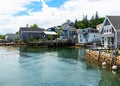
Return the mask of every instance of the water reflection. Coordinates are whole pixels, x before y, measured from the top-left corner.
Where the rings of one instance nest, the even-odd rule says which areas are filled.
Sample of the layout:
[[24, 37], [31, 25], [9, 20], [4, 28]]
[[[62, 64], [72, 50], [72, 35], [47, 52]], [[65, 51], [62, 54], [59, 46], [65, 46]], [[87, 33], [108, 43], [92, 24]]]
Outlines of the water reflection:
[[17, 47], [10, 48], [13, 50], [9, 50], [3, 47], [0, 47], [1, 54], [2, 53], [6, 53], [21, 52], [16, 54], [18, 55], [12, 56], [5, 55], [4, 57], [6, 58], [0, 58], [0, 64], [1, 62], [0, 69], [0, 86], [120, 86], [120, 74], [114, 71], [104, 69], [96, 64], [92, 63], [94, 62], [89, 62], [85, 60], [85, 49], [81, 48], [78, 49], [74, 48], [41, 48], [25, 47], [15, 48]]
[[[106, 70], [102, 68], [96, 64], [92, 63], [92, 62], [90, 63], [85, 60], [85, 54], [86, 56], [85, 49], [83, 48], [78, 49], [72, 48], [57, 48], [59, 49], [53, 48], [48, 48], [50, 49], [44, 48], [37, 48], [25, 47], [21, 47], [20, 50], [20, 56], [24, 58], [25, 57], [32, 57], [28, 62], [28, 60], [20, 58], [20, 62], [24, 63], [25, 60], [27, 63], [27, 65], [26, 68], [23, 64], [23, 68], [25, 68], [25, 70], [30, 69], [33, 67], [36, 68], [33, 70], [37, 71], [37, 67], [38, 67], [43, 71], [38, 71], [42, 74], [39, 75], [44, 79], [42, 80], [48, 82], [50, 82], [47, 76], [55, 78], [62, 81], [61, 79], [65, 80], [61, 76], [65, 74], [66, 75], [65, 71], [66, 72], [69, 73], [68, 70], [73, 72], [70, 74], [74, 73], [78, 74], [79, 77], [72, 79], [73, 75], [71, 78], [72, 80], [76, 79], [75, 80], [79, 78], [79, 82], [76, 83], [79, 83], [80, 81], [81, 85], [92, 86], [120, 86], [120, 76], [119, 74], [114, 72], [115, 71], [107, 70]], [[37, 63], [37, 65], [30, 66], [31, 63], [31, 59], [32, 59], [32, 63], [38, 62]], [[55, 76], [54, 76], [55, 74], [60, 75], [59, 78], [62, 78], [60, 79], [59, 79]], [[42, 54], [44, 56], [39, 56]], [[47, 81], [45, 79], [46, 76], [47, 80]], [[76, 72], [78, 71], [80, 72], [78, 73]], [[59, 84], [61, 85], [65, 84], [63, 83], [64, 84]], [[60, 69], [60, 70], [58, 69], [59, 67]], [[54, 72], [52, 71], [53, 69], [54, 71]], [[72, 71], [74, 70], [76, 70], [76, 71]], [[86, 80], [83, 79], [87, 78], [86, 79]], [[38, 61], [33, 61], [36, 60]], [[68, 63], [70, 64], [65, 64]], [[76, 69], [75, 67], [76, 64]], [[60, 71], [61, 70], [62, 70], [64, 71]], [[85, 81], [88, 80], [90, 81]], [[89, 83], [90, 85], [87, 84]], [[30, 64], [28, 64], [29, 62]], [[82, 70], [80, 71], [78, 70]], [[62, 72], [62, 74], [60, 73]], [[80, 73], [80, 77], [79, 75]], [[91, 81], [91, 85], [90, 83]], [[53, 57], [55, 58], [52, 58]], [[67, 68], [68, 67], [70, 68]], [[47, 72], [48, 71], [50, 72]], [[84, 82], [86, 83], [83, 83]], [[96, 83], [93, 83], [94, 82]]]
[[116, 72], [118, 71], [113, 71], [107, 68], [100, 67], [99, 65], [91, 62], [86, 61], [86, 66], [87, 64], [86, 69], [90, 71], [96, 70], [100, 71], [100, 75], [101, 73], [100, 78], [101, 78], [99, 82], [98, 81], [98, 86], [120, 86], [120, 74], [118, 73]]
[[99, 82], [99, 86], [120, 86], [120, 75], [118, 74], [113, 74], [112, 71], [103, 70], [102, 69], [101, 74], [102, 72], [101, 79]]

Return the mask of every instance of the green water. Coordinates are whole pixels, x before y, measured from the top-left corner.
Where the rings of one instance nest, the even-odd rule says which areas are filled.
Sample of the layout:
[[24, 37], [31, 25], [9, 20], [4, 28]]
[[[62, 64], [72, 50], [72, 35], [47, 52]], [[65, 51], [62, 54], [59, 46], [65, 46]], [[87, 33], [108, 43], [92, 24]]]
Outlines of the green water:
[[86, 59], [85, 53], [85, 49], [83, 48], [41, 48], [21, 47], [0, 47], [0, 86], [120, 86], [120, 77], [119, 73], [114, 73], [109, 70], [106, 70], [94, 64], [93, 64], [86, 62], [85, 57]]

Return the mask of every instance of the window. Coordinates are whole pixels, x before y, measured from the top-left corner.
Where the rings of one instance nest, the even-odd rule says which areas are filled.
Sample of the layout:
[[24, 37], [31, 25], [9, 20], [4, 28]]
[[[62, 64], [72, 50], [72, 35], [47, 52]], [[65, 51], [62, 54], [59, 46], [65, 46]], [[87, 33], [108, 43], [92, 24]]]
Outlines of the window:
[[109, 32], [111, 32], [111, 29], [109, 29]]
[[105, 37], [105, 41], [106, 43], [106, 39]]
[[81, 34], [80, 37], [81, 39]]
[[110, 44], [110, 37], [106, 38], [108, 39], [108, 44]]
[[79, 40], [82, 42], [82, 39]]
[[110, 32], [108, 30], [107, 28], [107, 32]]
[[111, 37], [111, 43], [114, 44], [114, 37]]
[[88, 42], [88, 39], [86, 39], [86, 42]]
[[111, 29], [109, 29], [109, 32], [111, 32]]
[[104, 37], [102, 37], [102, 44], [104, 44]]
[[106, 30], [104, 30], [104, 33], [106, 33]]

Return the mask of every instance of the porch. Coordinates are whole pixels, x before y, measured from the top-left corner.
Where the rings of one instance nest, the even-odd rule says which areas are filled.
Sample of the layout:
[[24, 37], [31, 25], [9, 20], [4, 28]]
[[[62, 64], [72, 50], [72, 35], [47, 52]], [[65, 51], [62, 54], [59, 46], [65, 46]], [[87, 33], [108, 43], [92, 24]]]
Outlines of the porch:
[[115, 48], [115, 38], [114, 34], [102, 34], [101, 37], [101, 44], [106, 48]]

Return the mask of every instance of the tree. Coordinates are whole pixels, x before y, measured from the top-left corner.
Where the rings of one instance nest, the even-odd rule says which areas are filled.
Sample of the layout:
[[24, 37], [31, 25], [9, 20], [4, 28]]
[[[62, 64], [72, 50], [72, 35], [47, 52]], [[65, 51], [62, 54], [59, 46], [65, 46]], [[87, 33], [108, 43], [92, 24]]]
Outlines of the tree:
[[96, 10], [95, 19], [99, 19], [99, 16], [97, 11]]
[[64, 28], [60, 27], [57, 32], [57, 36], [59, 37], [61, 32], [63, 29]]
[[0, 35], [0, 39], [4, 39], [5, 37], [5, 35]]
[[84, 17], [83, 15], [83, 19], [78, 21], [77, 18], [74, 23], [74, 26], [77, 30], [79, 28], [83, 29], [89, 27], [96, 28], [96, 24], [97, 25], [101, 23], [103, 23], [104, 19], [104, 17], [100, 18], [99, 17], [97, 10], [94, 17], [94, 14], [89, 21], [86, 14]]
[[79, 21], [78, 24], [79, 28], [83, 29], [86, 28], [86, 27], [83, 21]]
[[84, 28], [87, 28], [89, 26], [89, 22], [87, 18], [87, 14], [86, 16], [83, 16], [83, 21], [82, 19], [84, 26]]
[[100, 24], [101, 22], [102, 24], [105, 18], [103, 17], [102, 17], [98, 19], [100, 21], [98, 23]]
[[52, 35], [48, 35], [47, 40], [48, 40], [52, 41], [53, 37]]
[[77, 30], [79, 27], [78, 20], [76, 18], [74, 25], [74, 26]]
[[89, 22], [89, 26], [93, 28], [96, 28], [96, 23], [95, 22], [94, 15], [93, 15]]
[[96, 10], [95, 19], [95, 24], [98, 25], [99, 23], [99, 19], [98, 12]]
[[14, 33], [17, 34], [19, 34], [19, 32]]
[[38, 26], [37, 24], [32, 24], [34, 25], [30, 26], [30, 28], [34, 29], [39, 27]]
[[27, 40], [30, 41], [34, 41], [34, 39], [32, 35], [31, 35], [29, 39]]

